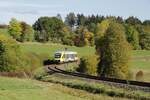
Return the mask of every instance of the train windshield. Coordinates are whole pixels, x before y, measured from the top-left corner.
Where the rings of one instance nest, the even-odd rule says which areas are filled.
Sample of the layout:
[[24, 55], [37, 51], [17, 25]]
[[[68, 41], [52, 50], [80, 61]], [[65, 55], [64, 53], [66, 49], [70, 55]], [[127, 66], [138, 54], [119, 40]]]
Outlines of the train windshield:
[[55, 56], [55, 58], [61, 58], [61, 53], [56, 53]]

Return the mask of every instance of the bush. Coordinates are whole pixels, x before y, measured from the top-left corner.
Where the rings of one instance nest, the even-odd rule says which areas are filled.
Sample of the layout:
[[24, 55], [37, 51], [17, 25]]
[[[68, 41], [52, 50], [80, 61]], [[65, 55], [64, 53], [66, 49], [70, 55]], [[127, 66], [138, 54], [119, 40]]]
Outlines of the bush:
[[150, 33], [144, 33], [140, 35], [140, 42], [141, 48], [146, 50], [150, 50]]
[[43, 60], [48, 58], [46, 53], [44, 56], [44, 54], [38, 55], [34, 53], [23, 53], [20, 48], [16, 41], [11, 39], [9, 39], [2, 35], [0, 35], [0, 71], [3, 72], [19, 72], [24, 73], [24, 71], [27, 75], [32, 76], [34, 71], [38, 68], [42, 66], [43, 62]]
[[19, 45], [17, 45], [16, 41], [15, 41], [11, 39], [6, 38], [6, 37], [1, 35], [0, 38], [0, 71], [14, 71], [18, 69], [18, 68], [21, 64], [21, 59], [20, 59], [22, 55], [20, 50]]
[[66, 71], [73, 72], [75, 72], [79, 66], [77, 63], [69, 63], [71, 64], [67, 63], [66, 63], [64, 67]]
[[70, 38], [66, 38], [65, 36], [62, 40], [62, 42], [64, 45], [68, 45], [73, 46], [74, 44], [73, 40]]
[[33, 74], [34, 78], [38, 80], [42, 79], [44, 76], [48, 75], [48, 73], [46, 73], [46, 70], [45, 72], [44, 67], [39, 67], [41, 68], [36, 69]]
[[138, 81], [142, 81], [143, 79], [143, 71], [138, 71], [136, 74], [136, 80]]
[[97, 73], [97, 65], [98, 61], [97, 60], [97, 56], [93, 55], [89, 56], [86, 56], [81, 58], [80, 61], [79, 68], [77, 68], [77, 71], [80, 72], [85, 73], [91, 75], [96, 75]]
[[133, 27], [131, 26], [127, 26], [126, 29], [126, 34], [127, 40], [130, 44], [133, 49], [136, 50], [140, 49], [139, 42], [139, 34], [137, 30]]

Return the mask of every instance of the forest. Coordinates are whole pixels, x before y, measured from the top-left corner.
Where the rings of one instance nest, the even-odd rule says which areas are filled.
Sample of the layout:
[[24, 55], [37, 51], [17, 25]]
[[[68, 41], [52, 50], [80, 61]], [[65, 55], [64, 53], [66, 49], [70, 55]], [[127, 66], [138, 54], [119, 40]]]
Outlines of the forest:
[[150, 50], [150, 20], [141, 21], [141, 20], [133, 16], [126, 18], [128, 19], [123, 19], [123, 18], [119, 16], [117, 17], [113, 16], [109, 16], [93, 15], [86, 16], [83, 14], [79, 14], [75, 15], [74, 13], [70, 13], [65, 17], [64, 22], [60, 14], [54, 17], [41, 17], [32, 25], [30, 25], [25, 22], [21, 22], [17, 20], [14, 18], [12, 18], [9, 24], [10, 25], [0, 25], [1, 28], [6, 28], [9, 30], [9, 34], [15, 39], [20, 42], [33, 41], [35, 41], [45, 43], [45, 42], [58, 43], [69, 45], [73, 45], [81, 47], [86, 46], [94, 46], [96, 42], [95, 43], [96, 38], [103, 34], [108, 27], [111, 22], [116, 22], [123, 26], [126, 39], [132, 48], [132, 49], [137, 50], [143, 49], [146, 50]]

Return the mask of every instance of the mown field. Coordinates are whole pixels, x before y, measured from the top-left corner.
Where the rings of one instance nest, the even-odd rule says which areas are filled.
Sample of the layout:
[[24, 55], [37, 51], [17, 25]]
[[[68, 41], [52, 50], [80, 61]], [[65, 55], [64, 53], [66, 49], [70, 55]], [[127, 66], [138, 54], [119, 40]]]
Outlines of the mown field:
[[[119, 100], [122, 98], [114, 98], [107, 96], [103, 95], [99, 95], [91, 94], [87, 92], [79, 90], [68, 88], [64, 86], [57, 84], [43, 82], [35, 81], [37, 80], [26, 79], [8, 78], [4, 77], [0, 77], [0, 100], [101, 100], [99, 99], [107, 100], [111, 100], [116, 99], [114, 100]], [[123, 100], [125, 100], [124, 98]]]
[[[47, 43], [48, 44], [34, 43], [22, 43], [24, 44], [20, 44], [23, 51], [24, 52], [34, 52], [34, 53], [47, 55], [51, 57], [52, 57], [55, 51], [60, 50], [64, 50], [64, 48], [68, 48], [68, 50], [70, 50], [77, 51], [79, 55], [79, 57], [81, 57], [87, 55], [91, 55], [95, 53], [95, 48], [93, 47], [81, 47], [69, 46], [57, 44], [53, 44]], [[144, 75], [143, 81], [149, 81], [150, 83], [150, 51], [138, 50], [134, 51], [132, 51], [132, 58], [130, 63], [131, 69], [134, 74], [134, 78], [136, 74], [139, 70], [143, 71]]]
[[25, 44], [21, 44], [22, 50], [25, 52], [33, 52], [39, 54], [49, 54], [49, 56], [53, 57], [54, 53], [58, 50], [65, 50], [63, 49], [68, 48], [68, 50], [70, 50], [77, 51], [80, 57], [82, 56], [91, 55], [95, 53], [95, 51], [94, 47], [79, 47], [71, 46], [56, 44], [50, 44], [46, 43], [48, 44], [34, 43], [23, 43]]

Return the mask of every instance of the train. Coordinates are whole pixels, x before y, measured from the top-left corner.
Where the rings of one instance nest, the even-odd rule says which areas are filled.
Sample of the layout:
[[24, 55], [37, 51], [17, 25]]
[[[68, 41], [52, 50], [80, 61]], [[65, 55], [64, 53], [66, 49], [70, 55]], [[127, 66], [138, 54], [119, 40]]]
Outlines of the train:
[[54, 54], [54, 59], [56, 63], [61, 63], [74, 62], [78, 61], [79, 57], [78, 59], [78, 53], [73, 51], [69, 51], [63, 50], [65, 51], [56, 51]]

